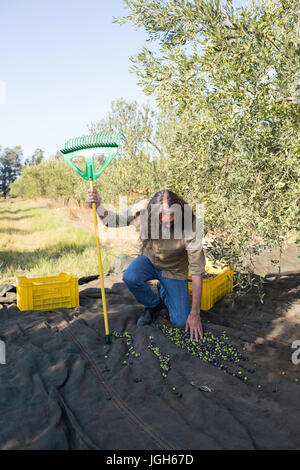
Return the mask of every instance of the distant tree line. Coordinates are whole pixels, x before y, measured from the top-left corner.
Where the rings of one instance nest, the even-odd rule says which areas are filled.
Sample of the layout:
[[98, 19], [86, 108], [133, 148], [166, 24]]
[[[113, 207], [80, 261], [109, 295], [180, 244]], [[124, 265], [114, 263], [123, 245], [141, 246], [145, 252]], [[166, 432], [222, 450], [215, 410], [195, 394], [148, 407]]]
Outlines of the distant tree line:
[[[111, 109], [106, 118], [89, 126], [89, 132], [94, 133], [112, 130], [121, 132], [126, 138], [118, 152], [118, 156], [95, 183], [104, 201], [108, 203], [117, 203], [120, 195], [127, 195], [129, 203], [134, 202], [140, 198], [149, 196], [166, 185], [167, 169], [167, 152], [164, 128], [157, 114], [147, 105], [140, 106], [136, 101], [127, 101], [122, 98], [112, 103]], [[49, 158], [40, 158], [40, 153], [36, 152], [31, 160], [23, 167], [21, 176], [12, 183], [10, 187], [12, 196], [35, 197], [47, 197], [61, 200], [66, 202], [70, 199], [75, 199], [80, 203], [84, 203], [88, 186], [86, 181], [79, 177], [64, 161], [59, 153]]]
[[9, 191], [9, 185], [21, 174], [23, 165], [21, 160], [22, 156], [22, 150], [20, 146], [17, 146], [12, 148], [6, 148], [2, 151], [0, 147], [0, 189], [2, 197], [7, 198]]
[[25, 159], [24, 163], [22, 163], [22, 159], [23, 153], [21, 146], [14, 146], [16, 147], [2, 149], [0, 148], [0, 193], [2, 197], [6, 198], [9, 194], [9, 188], [10, 184], [14, 182], [23, 172], [24, 168], [29, 167], [40, 164], [44, 159], [44, 153], [41, 149], [37, 148], [31, 157]]

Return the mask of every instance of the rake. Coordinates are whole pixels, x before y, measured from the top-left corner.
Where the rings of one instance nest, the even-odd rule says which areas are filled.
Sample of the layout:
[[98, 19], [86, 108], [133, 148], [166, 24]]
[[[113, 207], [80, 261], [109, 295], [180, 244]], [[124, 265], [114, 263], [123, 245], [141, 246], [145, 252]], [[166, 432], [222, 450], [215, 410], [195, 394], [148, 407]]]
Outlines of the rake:
[[[106, 132], [97, 134], [69, 139], [65, 144], [61, 152], [66, 163], [72, 168], [84, 179], [90, 182], [90, 188], [94, 190], [94, 182], [102, 173], [105, 169], [112, 161], [116, 157], [122, 136], [122, 134], [115, 132]], [[104, 283], [103, 268], [101, 254], [101, 248], [98, 233], [98, 224], [96, 210], [96, 204], [92, 202], [93, 210], [94, 224], [100, 279], [105, 329], [105, 340], [107, 344], [111, 344], [111, 338], [109, 330]], [[77, 165], [81, 163], [81, 168]]]

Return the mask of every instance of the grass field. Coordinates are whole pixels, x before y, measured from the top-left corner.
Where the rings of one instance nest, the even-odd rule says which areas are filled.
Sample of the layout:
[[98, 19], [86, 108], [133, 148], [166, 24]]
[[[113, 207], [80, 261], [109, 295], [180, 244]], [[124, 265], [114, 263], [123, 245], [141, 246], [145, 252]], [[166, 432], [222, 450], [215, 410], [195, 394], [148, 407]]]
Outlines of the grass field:
[[[69, 272], [79, 277], [86, 275], [98, 273], [98, 267], [96, 251], [96, 243], [94, 235], [88, 228], [77, 227], [68, 220], [54, 213], [51, 209], [31, 200], [13, 199], [6, 199], [0, 198], [0, 284], [11, 282], [15, 283], [15, 278], [19, 275], [41, 276], [54, 275], [64, 272]], [[116, 253], [114, 250], [103, 247], [102, 252], [103, 269], [106, 273], [111, 270]]]

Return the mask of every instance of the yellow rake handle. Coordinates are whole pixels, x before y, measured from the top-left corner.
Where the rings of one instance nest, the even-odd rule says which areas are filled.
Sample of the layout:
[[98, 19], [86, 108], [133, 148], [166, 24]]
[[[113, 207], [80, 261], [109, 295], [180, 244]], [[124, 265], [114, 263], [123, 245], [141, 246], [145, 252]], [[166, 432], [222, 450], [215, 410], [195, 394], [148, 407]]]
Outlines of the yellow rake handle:
[[[109, 344], [111, 343], [108, 321], [105, 292], [104, 285], [104, 281], [102, 261], [101, 254], [100, 242], [98, 234], [98, 223], [96, 209], [96, 204], [92, 203], [93, 210], [94, 224], [95, 233], [97, 249], [97, 253], [99, 269], [100, 279], [101, 290], [103, 309], [106, 339], [106, 343]], [[90, 187], [93, 191], [94, 187], [94, 181], [90, 179]]]

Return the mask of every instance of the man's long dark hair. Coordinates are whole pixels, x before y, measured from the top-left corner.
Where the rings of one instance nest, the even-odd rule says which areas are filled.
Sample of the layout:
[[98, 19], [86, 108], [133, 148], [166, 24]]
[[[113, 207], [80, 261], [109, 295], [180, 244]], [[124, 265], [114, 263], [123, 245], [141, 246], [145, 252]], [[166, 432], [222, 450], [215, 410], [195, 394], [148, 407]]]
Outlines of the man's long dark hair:
[[[187, 206], [187, 202], [181, 197], [177, 194], [169, 190], [166, 189], [156, 192], [149, 202], [147, 206], [147, 217], [148, 221], [147, 228], [147, 236], [142, 240], [141, 253], [143, 255], [145, 248], [151, 248], [152, 244], [151, 233], [151, 209], [154, 204], [158, 205], [162, 205], [165, 200], [168, 207], [171, 208], [171, 206], [176, 205], [180, 206], [181, 210], [182, 218], [181, 217], [182, 225], [182, 233], [184, 232], [185, 222], [184, 218], [185, 214], [185, 210], [183, 209]], [[192, 220], [194, 223], [195, 217], [194, 213], [192, 210], [191, 206], [189, 205], [192, 215]]]

